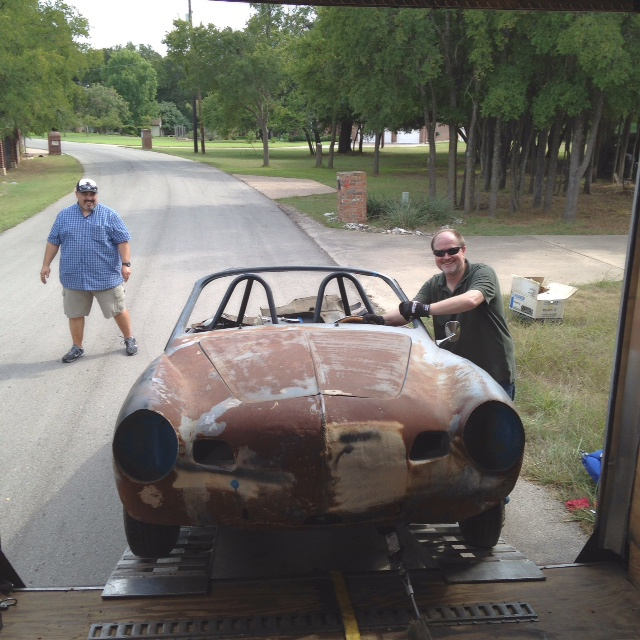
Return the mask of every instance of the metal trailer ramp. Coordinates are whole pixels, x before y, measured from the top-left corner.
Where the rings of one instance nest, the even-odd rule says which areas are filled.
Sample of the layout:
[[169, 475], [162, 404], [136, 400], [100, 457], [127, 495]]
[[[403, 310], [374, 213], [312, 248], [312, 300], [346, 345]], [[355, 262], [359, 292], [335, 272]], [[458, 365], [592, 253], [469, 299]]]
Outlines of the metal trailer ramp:
[[122, 598], [204, 594], [208, 592], [217, 532], [215, 527], [204, 528], [182, 527], [176, 546], [167, 558], [138, 558], [127, 548], [107, 582], [102, 593], [102, 598]]
[[500, 539], [497, 545], [491, 549], [481, 549], [468, 546], [464, 541], [457, 526], [448, 524], [430, 525], [413, 524], [406, 527], [398, 528], [401, 540], [406, 547], [418, 557], [426, 568], [438, 568], [447, 583], [465, 583], [533, 580], [544, 580], [545, 576], [537, 565], [528, 559], [523, 554]]
[[[216, 615], [204, 617], [165, 619], [151, 619], [141, 622], [99, 622], [91, 626], [87, 640], [169, 640], [245, 638], [301, 637], [318, 634], [342, 637], [345, 629], [343, 598], [336, 592], [328, 596], [322, 611], [279, 612], [265, 612], [255, 615]], [[464, 544], [458, 528], [453, 525], [413, 525], [398, 528], [402, 545], [426, 568], [410, 570], [417, 572], [436, 573], [446, 583], [467, 583], [545, 580], [544, 576], [538, 567], [519, 552], [502, 541], [492, 549], [474, 549]], [[207, 594], [210, 586], [216, 583], [211, 576], [217, 532], [216, 528], [181, 528], [178, 545], [167, 559], [139, 559], [127, 549], [111, 576], [102, 594], [104, 599]], [[523, 601], [509, 601], [434, 605], [419, 608], [430, 628], [455, 627], [467, 625], [494, 625], [494, 629], [508, 623], [536, 622], [539, 617], [528, 603]], [[362, 602], [353, 611], [359, 630], [373, 632], [405, 629], [412, 619], [412, 609], [403, 605], [369, 606], [371, 602]], [[313, 579], [322, 583], [318, 588], [329, 589], [328, 575], [319, 575]], [[384, 583], [392, 578], [389, 571], [377, 572]], [[269, 589], [269, 579], [263, 587]], [[398, 581], [398, 593], [403, 588]]]
[[[100, 623], [92, 625], [87, 640], [180, 640], [199, 639], [220, 640], [228, 638], [271, 638], [281, 636], [301, 637], [312, 634], [343, 634], [344, 624], [341, 616], [337, 611], [324, 614], [312, 613], [308, 614], [205, 618], [164, 621], [153, 621], [130, 623]], [[430, 627], [532, 622], [539, 618], [527, 603], [512, 602], [508, 603], [487, 603], [434, 607], [422, 611]], [[405, 629], [411, 620], [410, 610], [377, 610], [358, 613], [358, 628], [365, 631]]]

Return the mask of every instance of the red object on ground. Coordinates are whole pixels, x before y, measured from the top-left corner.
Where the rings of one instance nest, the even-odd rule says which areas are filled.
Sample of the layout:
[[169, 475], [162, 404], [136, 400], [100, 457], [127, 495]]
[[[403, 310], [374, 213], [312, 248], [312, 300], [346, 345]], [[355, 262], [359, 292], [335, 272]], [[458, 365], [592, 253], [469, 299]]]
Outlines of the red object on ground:
[[566, 506], [569, 511], [573, 511], [590, 508], [590, 504], [589, 499], [585, 498], [581, 498], [583, 499], [571, 500], [566, 502]]

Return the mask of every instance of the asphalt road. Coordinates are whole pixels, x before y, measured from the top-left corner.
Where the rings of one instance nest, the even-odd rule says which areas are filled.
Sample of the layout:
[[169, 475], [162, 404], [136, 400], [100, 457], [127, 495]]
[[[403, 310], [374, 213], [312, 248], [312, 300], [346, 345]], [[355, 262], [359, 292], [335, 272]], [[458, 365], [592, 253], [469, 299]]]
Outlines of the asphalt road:
[[[230, 267], [265, 264], [337, 264], [375, 269], [396, 278], [410, 296], [433, 271], [426, 237], [396, 236], [327, 229], [294, 214], [285, 215], [268, 197], [241, 181], [198, 163], [138, 150], [64, 143], [64, 151], [78, 158], [100, 187], [100, 200], [121, 212], [132, 233], [133, 274], [126, 291], [140, 348], [139, 356], [126, 358], [115, 323], [103, 319], [97, 308], [88, 319], [85, 346], [87, 355], [74, 365], [63, 365], [59, 359], [70, 346], [67, 325], [62, 313], [56, 260], [50, 282], [43, 286], [38, 278], [47, 234], [58, 211], [74, 201], [73, 193], [25, 223], [1, 235], [3, 295], [1, 332], [3, 356], [0, 366], [0, 532], [3, 548], [25, 582], [30, 586], [103, 585], [126, 546], [110, 463], [110, 445], [115, 419], [128, 390], [149, 361], [160, 353], [195, 280], [204, 274]], [[470, 258], [495, 265], [505, 291], [513, 274], [546, 276], [555, 282], [578, 283], [623, 276], [626, 237], [564, 237], [474, 238], [468, 243]], [[269, 566], [290, 571], [314, 570], [326, 563], [360, 569], [379, 562], [385, 550], [381, 540], [365, 531], [360, 539], [338, 537], [336, 544], [318, 544], [318, 540], [228, 534], [218, 543], [219, 575], [255, 570], [258, 559], [269, 555]], [[586, 540], [576, 523], [569, 522], [564, 507], [538, 487], [520, 480], [512, 496], [504, 532], [505, 540], [539, 564], [572, 562]], [[327, 546], [330, 559], [318, 557], [318, 547]], [[256, 186], [268, 194], [268, 185]]]
[[64, 151], [77, 157], [99, 185], [101, 200], [121, 213], [132, 234], [132, 276], [125, 289], [140, 350], [136, 357], [126, 357], [116, 323], [104, 319], [96, 305], [87, 321], [84, 359], [70, 365], [59, 362], [70, 346], [67, 321], [63, 314], [57, 258], [49, 282], [43, 286], [39, 278], [46, 239], [58, 211], [74, 201], [72, 184], [69, 196], [22, 224], [0, 235], [2, 302], [0, 309], [0, 343], [3, 347], [0, 368], [0, 532], [3, 549], [28, 586], [103, 585], [126, 546], [119, 501], [112, 478], [110, 444], [116, 417], [127, 392], [148, 363], [160, 354], [195, 281], [203, 275], [231, 267], [271, 264], [331, 264], [330, 258], [268, 198], [237, 179], [203, 165], [165, 155], [113, 147], [64, 143]]

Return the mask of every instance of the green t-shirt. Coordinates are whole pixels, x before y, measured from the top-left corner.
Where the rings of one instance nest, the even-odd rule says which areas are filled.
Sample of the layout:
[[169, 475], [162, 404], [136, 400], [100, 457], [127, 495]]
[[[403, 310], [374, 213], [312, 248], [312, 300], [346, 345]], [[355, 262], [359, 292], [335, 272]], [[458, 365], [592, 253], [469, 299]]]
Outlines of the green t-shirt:
[[444, 326], [448, 320], [459, 320], [461, 329], [460, 338], [455, 343], [445, 342], [442, 347], [471, 361], [486, 371], [500, 384], [514, 383], [516, 370], [514, 344], [506, 323], [503, 301], [497, 276], [493, 268], [481, 263], [473, 264], [466, 261], [467, 269], [464, 276], [453, 292], [448, 289], [445, 275], [441, 273], [434, 276], [423, 285], [414, 300], [428, 304], [448, 299], [471, 290], [478, 290], [484, 295], [485, 301], [473, 310], [458, 314], [433, 316], [435, 339], [445, 338]]

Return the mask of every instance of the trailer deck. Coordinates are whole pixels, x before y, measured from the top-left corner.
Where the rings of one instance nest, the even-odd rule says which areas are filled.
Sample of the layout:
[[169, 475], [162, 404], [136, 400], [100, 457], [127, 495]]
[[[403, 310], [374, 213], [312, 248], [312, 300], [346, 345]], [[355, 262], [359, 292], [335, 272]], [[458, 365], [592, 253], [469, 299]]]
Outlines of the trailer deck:
[[[185, 531], [174, 557], [155, 561], [138, 559], [125, 552], [106, 585], [99, 587], [40, 589], [17, 589], [9, 595], [16, 599], [16, 604], [0, 611], [4, 625], [0, 635], [13, 640], [92, 640], [100, 638], [123, 640], [262, 638], [388, 639], [405, 638], [414, 614], [398, 572], [387, 570], [363, 572], [320, 571], [309, 575], [237, 578], [210, 577], [216, 531]], [[413, 558], [410, 573], [418, 608], [427, 621], [432, 638], [477, 638], [623, 640], [640, 637], [640, 593], [626, 578], [624, 568], [612, 562], [539, 567], [502, 542], [491, 552], [481, 552], [461, 546], [454, 527], [403, 530], [401, 540]], [[416, 558], [423, 567], [416, 568]]]

